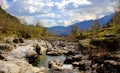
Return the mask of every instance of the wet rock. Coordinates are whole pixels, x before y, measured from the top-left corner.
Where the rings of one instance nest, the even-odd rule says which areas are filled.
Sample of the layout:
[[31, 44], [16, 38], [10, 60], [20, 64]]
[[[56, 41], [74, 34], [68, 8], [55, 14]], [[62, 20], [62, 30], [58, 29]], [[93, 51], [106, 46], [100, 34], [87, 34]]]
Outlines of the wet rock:
[[79, 70], [85, 71], [86, 70], [85, 65], [86, 64], [82, 62], [80, 63], [79, 64]]
[[6, 59], [4, 58], [6, 57], [2, 54], [0, 54], [0, 60]]
[[60, 60], [56, 60], [54, 61], [49, 61], [48, 65], [48, 69], [49, 68], [54, 71], [62, 71], [63, 69], [63, 65], [61, 61]]
[[52, 68], [52, 65], [55, 63], [53, 61], [49, 61], [48, 64], [48, 68]]
[[84, 70], [89, 70], [91, 65], [91, 61], [89, 60], [83, 60], [79, 62], [79, 70], [86, 71]]
[[104, 63], [104, 60], [110, 59], [110, 57], [109, 53], [96, 53], [89, 55], [89, 58], [87, 59], [92, 60], [93, 64], [98, 63], [99, 65]]
[[97, 73], [109, 73], [104, 71], [106, 71], [106, 70], [104, 66], [104, 64], [103, 64], [99, 66], [96, 70]]
[[120, 62], [115, 61], [111, 60], [106, 60], [104, 65], [105, 65], [107, 69], [108, 67], [110, 71], [110, 68], [112, 72], [113, 71], [120, 72], [119, 68], [120, 70]]
[[26, 53], [26, 58], [28, 59], [29, 63], [31, 63], [35, 62], [35, 60], [37, 57], [38, 56], [36, 52], [34, 51], [30, 51]]
[[82, 60], [82, 56], [81, 55], [78, 55], [74, 56], [70, 56], [66, 57], [65, 61], [63, 62], [66, 64], [72, 64], [74, 62], [78, 62]]
[[92, 70], [94, 71], [98, 68], [98, 64], [97, 63], [92, 65]]
[[72, 63], [73, 67], [79, 67], [79, 62], [74, 62]]
[[42, 55], [41, 48], [42, 47], [38, 44], [37, 43], [35, 47], [35, 51], [36, 51], [38, 55]]
[[58, 56], [62, 55], [62, 53], [57, 51], [49, 51], [51, 52], [47, 52], [46, 55], [53, 56]]
[[103, 61], [105, 62], [99, 66], [98, 67], [96, 70], [97, 73], [119, 73], [120, 72], [119, 68], [120, 70], [120, 62], [112, 61], [114, 60], [105, 60], [107, 61]]
[[106, 64], [110, 64], [114, 66], [120, 65], [120, 62], [118, 62], [111, 60], [106, 60], [105, 62]]
[[73, 50], [69, 51], [63, 54], [67, 56], [72, 55], [78, 54], [78, 52], [76, 51], [71, 51]]

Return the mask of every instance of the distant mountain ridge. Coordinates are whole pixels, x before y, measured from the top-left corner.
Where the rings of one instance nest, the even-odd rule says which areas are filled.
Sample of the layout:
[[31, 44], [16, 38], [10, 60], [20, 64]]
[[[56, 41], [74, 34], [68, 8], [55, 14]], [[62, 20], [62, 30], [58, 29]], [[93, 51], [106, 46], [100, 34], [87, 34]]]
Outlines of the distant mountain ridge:
[[[59, 35], [64, 36], [69, 35], [69, 34], [71, 30], [73, 25], [71, 25], [66, 27], [62, 26], [58, 26], [50, 27], [46, 28], [49, 29], [47, 30], [54, 34], [57, 35]], [[91, 26], [91, 24], [96, 20], [89, 20], [87, 21], [86, 21], [75, 23], [80, 29], [81, 30], [89, 29]], [[100, 26], [101, 26], [108, 23], [112, 18], [114, 15], [115, 14], [110, 14], [112, 15], [108, 15], [100, 19], [99, 20]]]

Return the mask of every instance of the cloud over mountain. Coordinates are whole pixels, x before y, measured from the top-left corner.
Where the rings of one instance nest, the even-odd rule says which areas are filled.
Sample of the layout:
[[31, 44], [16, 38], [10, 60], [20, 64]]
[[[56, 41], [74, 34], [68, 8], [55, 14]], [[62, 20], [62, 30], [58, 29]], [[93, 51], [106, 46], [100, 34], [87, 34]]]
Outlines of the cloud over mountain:
[[114, 12], [114, 8], [117, 3], [118, 0], [14, 0], [10, 2], [5, 0], [0, 0], [0, 5], [4, 7], [7, 11], [9, 13], [15, 16], [16, 16], [21, 19], [21, 18], [26, 20], [27, 22], [34, 23], [38, 20], [41, 20], [46, 24], [44, 25], [48, 27], [53, 26], [67, 26], [74, 23], [86, 20], [95, 19], [100, 18], [106, 15], [108, 15]]

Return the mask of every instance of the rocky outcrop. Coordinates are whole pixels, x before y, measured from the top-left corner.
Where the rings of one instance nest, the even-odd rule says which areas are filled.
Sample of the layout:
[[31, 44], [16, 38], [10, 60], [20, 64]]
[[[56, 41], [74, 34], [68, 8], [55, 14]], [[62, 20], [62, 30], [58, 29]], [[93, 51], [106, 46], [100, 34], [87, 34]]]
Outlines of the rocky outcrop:
[[120, 59], [120, 58], [117, 58], [113, 57], [108, 53], [95, 53], [93, 54], [92, 54], [84, 56], [75, 56], [77, 55], [73, 56], [69, 56], [65, 58], [67, 59], [63, 62], [65, 63], [74, 65], [72, 66], [79, 69], [78, 70], [81, 72], [85, 72], [86, 73], [86, 72], [95, 73], [112, 73], [110, 72], [115, 73], [119, 73], [120, 72], [119, 68], [120, 70], [120, 61], [119, 63]]
[[0, 60], [0, 73], [43, 73], [48, 70], [45, 68], [40, 68], [34, 67], [30, 64], [24, 61], [4, 61]]
[[106, 50], [104, 51], [109, 51], [110, 52], [119, 50], [120, 46], [120, 39], [110, 38], [106, 38], [108, 39], [93, 39], [90, 41], [90, 45], [96, 46], [98, 48], [96, 49]]
[[75, 42], [69, 42], [58, 40], [60, 41], [52, 41], [52, 43], [51, 41], [52, 47], [47, 49], [46, 54], [52, 56], [66, 55], [66, 56], [70, 55], [74, 55], [79, 53], [78, 48], [78, 44]]
[[40, 68], [34, 67], [30, 64], [28, 64], [34, 62], [38, 55], [40, 55], [43, 49], [46, 50], [46, 46], [47, 46], [45, 43], [43, 47], [43, 43], [40, 43], [40, 42], [36, 40], [32, 40], [24, 41], [24, 39], [20, 38], [16, 38], [18, 39], [13, 39], [14, 44], [16, 44], [18, 45], [14, 47], [12, 43], [11, 45], [8, 40], [6, 43], [8, 44], [0, 44], [0, 73], [44, 73], [48, 71], [47, 68]]

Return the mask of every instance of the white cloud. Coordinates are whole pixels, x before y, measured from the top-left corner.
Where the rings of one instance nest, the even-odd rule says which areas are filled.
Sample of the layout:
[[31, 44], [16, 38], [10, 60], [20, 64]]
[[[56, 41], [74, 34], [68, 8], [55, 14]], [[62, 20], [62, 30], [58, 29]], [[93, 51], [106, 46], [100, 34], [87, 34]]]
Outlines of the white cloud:
[[59, 14], [50, 13], [46, 14], [42, 14], [35, 16], [41, 18], [43, 17], [52, 18], [60, 18], [62, 16]]
[[12, 0], [14, 1], [9, 3], [5, 0], [0, 0], [0, 5], [6, 9], [7, 9], [7, 12], [18, 17], [22, 20], [25, 20], [30, 23], [35, 23], [35, 21], [39, 20], [43, 20], [41, 21], [45, 22], [45, 26], [49, 27], [52, 26], [66, 26], [76, 23], [74, 22], [79, 22], [81, 21], [95, 19], [103, 17], [103, 16], [108, 15], [114, 12], [114, 7], [116, 7], [117, 3], [118, 0]]
[[47, 27], [55, 26], [57, 23], [56, 24], [55, 20], [43, 19], [45, 20], [41, 20], [45, 23], [43, 25]]
[[6, 0], [0, 0], [0, 5], [3, 9], [7, 9], [9, 6]]
[[35, 24], [34, 20], [35, 22], [35, 18], [32, 16], [19, 16], [16, 18], [20, 19], [20, 21], [24, 24], [25, 23], [26, 24], [30, 24], [34, 22]]

